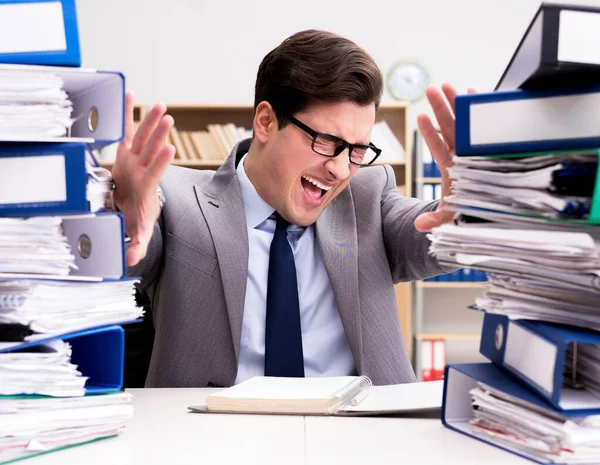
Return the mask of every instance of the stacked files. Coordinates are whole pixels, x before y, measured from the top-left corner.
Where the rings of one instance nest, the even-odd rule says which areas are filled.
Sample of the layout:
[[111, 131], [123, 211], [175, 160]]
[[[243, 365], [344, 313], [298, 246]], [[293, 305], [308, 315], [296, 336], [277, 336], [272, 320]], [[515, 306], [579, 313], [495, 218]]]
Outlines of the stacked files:
[[50, 450], [83, 444], [119, 435], [125, 430], [127, 422], [133, 415], [133, 407], [130, 403], [131, 395], [126, 392], [65, 399], [61, 398], [17, 398], [4, 400], [0, 406], [0, 417], [3, 421], [0, 425], [0, 456], [5, 463], [46, 452]]
[[509, 274], [591, 292], [596, 291], [600, 297], [600, 248], [589, 234], [569, 231], [566, 227], [564, 231], [539, 231], [535, 229], [480, 227], [473, 228], [448, 224], [438, 228], [430, 235], [431, 242], [430, 250], [442, 263], [467, 266], [493, 272]]
[[57, 339], [44, 344], [11, 352], [0, 353], [0, 372], [3, 382], [0, 388], [0, 395], [35, 394], [60, 397], [67, 396], [83, 396], [85, 392], [85, 383], [87, 379], [71, 361], [72, 347], [67, 341]]
[[455, 157], [455, 165], [449, 169], [449, 174], [453, 180], [453, 194], [446, 199], [451, 203], [468, 207], [480, 208], [515, 214], [536, 216], [547, 219], [581, 219], [589, 216], [598, 168], [598, 153], [594, 150], [552, 153], [513, 158]]
[[42, 71], [36, 72], [23, 72], [0, 69], [0, 139], [30, 139], [66, 136], [71, 129], [73, 107], [68, 95], [65, 91], [63, 79], [55, 73]]
[[537, 396], [524, 386], [493, 364], [487, 363], [447, 365], [445, 376], [444, 404], [442, 408], [443, 421], [446, 426], [454, 430], [480, 439], [539, 463], [561, 463], [597, 464], [600, 453], [600, 416], [597, 411], [583, 412], [571, 412], [558, 410]]
[[[135, 301], [131, 281], [107, 281], [94, 283], [42, 280], [17, 280], [0, 280], [0, 335], [4, 324], [9, 325], [12, 329], [20, 327], [24, 334], [23, 341], [41, 340], [49, 335], [59, 335], [86, 328], [130, 321], [141, 316], [141, 312]], [[0, 341], [0, 348], [5, 344]]]
[[111, 173], [99, 165], [93, 154], [99, 149], [123, 139], [125, 116], [124, 76], [120, 73], [81, 68], [75, 0], [44, 2], [24, 0], [0, 1], [0, 15], [13, 26], [10, 37], [0, 30], [0, 228], [0, 464], [121, 434], [132, 415], [131, 396], [123, 391], [124, 331], [121, 325], [135, 321], [144, 314], [134, 299], [137, 278], [128, 276], [125, 259], [127, 243], [123, 216], [110, 208], [114, 188]]
[[[489, 363], [451, 364], [445, 366], [442, 423], [449, 428], [540, 463], [600, 464], [600, 124], [600, 82], [577, 63], [558, 69], [536, 61], [536, 53], [556, 49], [557, 36], [564, 43], [575, 39], [589, 21], [600, 21], [600, 9], [542, 4], [505, 73], [524, 85], [507, 89], [507, 79], [497, 92], [461, 95], [456, 98], [456, 157], [448, 172], [452, 182], [452, 194], [443, 199], [455, 214], [453, 223], [433, 229], [430, 234], [430, 253], [444, 264], [488, 272], [488, 284], [469, 309], [483, 314], [480, 351]], [[554, 69], [547, 81], [535, 70]], [[560, 22], [560, 34], [548, 32]], [[560, 70], [570, 73], [561, 80]]]
[[34, 343], [23, 344], [18, 348], [10, 350], [0, 348], [0, 462], [5, 463], [54, 450], [116, 436], [122, 433], [133, 414], [130, 394], [122, 391], [124, 347], [124, 330], [119, 326], [104, 326]]

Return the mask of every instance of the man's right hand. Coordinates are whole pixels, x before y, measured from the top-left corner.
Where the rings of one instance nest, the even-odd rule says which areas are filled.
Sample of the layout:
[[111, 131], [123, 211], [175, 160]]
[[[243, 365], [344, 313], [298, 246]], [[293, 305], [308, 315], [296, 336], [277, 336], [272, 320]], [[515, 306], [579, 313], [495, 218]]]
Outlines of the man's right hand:
[[157, 194], [157, 188], [162, 177], [175, 155], [175, 148], [165, 142], [174, 122], [173, 118], [166, 114], [166, 105], [157, 103], [146, 116], [135, 132], [133, 118], [133, 93], [127, 92], [126, 97], [125, 135], [118, 148], [116, 159], [112, 171], [112, 175], [115, 186], [113, 199], [116, 206], [124, 216], [126, 231], [131, 240], [126, 257], [128, 266], [133, 266], [145, 257], [148, 245], [153, 233], [154, 224], [160, 214], [160, 206]]

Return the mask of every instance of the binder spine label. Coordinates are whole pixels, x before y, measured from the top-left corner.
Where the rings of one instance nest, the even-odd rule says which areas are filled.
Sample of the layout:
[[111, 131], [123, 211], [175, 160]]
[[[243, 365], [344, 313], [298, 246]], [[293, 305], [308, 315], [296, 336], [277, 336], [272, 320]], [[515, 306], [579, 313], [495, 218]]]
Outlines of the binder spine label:
[[0, 5], [0, 53], [54, 52], [67, 51], [67, 43], [63, 15], [63, 9], [60, 1], [30, 3], [10, 3]]
[[14, 205], [19, 204], [53, 202], [65, 202], [67, 198], [67, 186], [65, 160], [64, 154], [20, 157], [0, 157], [0, 204]]
[[560, 13], [560, 21], [557, 59], [561, 62], [566, 62], [583, 63], [596, 65], [600, 65], [600, 48], [589, 45], [595, 43], [600, 43], [600, 14], [586, 11], [576, 11], [562, 10]]
[[553, 395], [554, 379], [554, 375], [557, 357], [557, 347], [545, 339], [539, 336], [517, 324], [510, 322], [508, 327], [506, 345], [504, 356], [504, 364], [519, 373], [538, 386], [550, 395]]

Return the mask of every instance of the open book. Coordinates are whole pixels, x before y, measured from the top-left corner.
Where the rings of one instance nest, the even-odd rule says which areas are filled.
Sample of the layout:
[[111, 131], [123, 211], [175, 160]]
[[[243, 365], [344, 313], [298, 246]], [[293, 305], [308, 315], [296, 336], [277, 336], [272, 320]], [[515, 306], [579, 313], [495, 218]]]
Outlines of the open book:
[[255, 377], [207, 396], [205, 404], [188, 407], [195, 412], [234, 413], [293, 414], [310, 415], [345, 415], [349, 416], [394, 414], [429, 411], [434, 412], [441, 408], [443, 381], [379, 386], [372, 386], [371, 380], [365, 376], [343, 376], [337, 377], [290, 378], [266, 377]]

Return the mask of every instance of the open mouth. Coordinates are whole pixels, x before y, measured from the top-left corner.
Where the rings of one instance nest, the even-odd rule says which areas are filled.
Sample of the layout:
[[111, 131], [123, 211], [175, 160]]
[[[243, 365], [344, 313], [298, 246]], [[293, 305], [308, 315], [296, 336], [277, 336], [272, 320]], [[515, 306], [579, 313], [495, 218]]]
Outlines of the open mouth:
[[331, 188], [333, 186], [327, 186], [321, 183], [315, 179], [307, 176], [302, 176], [301, 181], [304, 190], [306, 194], [309, 198], [315, 202], [319, 202], [324, 196]]

